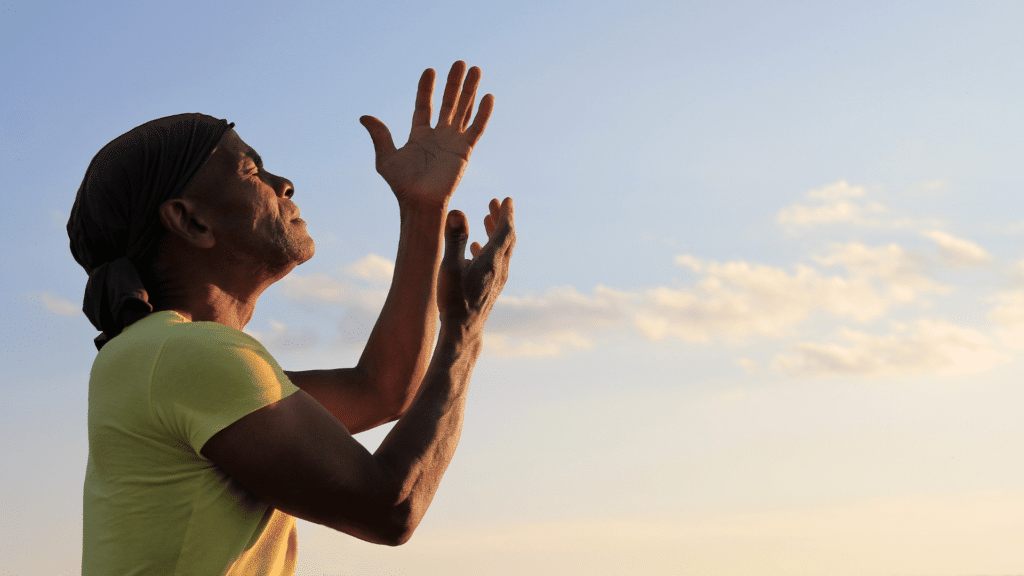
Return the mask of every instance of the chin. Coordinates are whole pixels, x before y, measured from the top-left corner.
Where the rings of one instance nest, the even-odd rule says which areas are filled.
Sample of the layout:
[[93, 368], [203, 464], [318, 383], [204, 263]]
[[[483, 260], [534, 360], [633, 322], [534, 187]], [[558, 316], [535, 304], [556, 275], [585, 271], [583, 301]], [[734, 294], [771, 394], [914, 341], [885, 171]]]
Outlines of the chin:
[[315, 255], [315, 244], [311, 237], [297, 252], [295, 260], [297, 266], [308, 261]]

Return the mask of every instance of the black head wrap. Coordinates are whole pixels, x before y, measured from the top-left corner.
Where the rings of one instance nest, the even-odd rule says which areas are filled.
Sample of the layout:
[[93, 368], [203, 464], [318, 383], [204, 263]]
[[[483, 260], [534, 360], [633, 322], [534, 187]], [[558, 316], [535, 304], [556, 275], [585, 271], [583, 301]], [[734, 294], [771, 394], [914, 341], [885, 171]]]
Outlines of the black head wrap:
[[94, 326], [103, 332], [96, 340], [97, 350], [126, 327], [149, 314], [153, 309], [139, 273], [139, 267], [145, 265], [164, 229], [159, 219], [159, 207], [167, 200], [180, 197], [190, 182], [207, 161], [225, 133], [234, 126], [227, 121], [196, 113], [170, 116], [148, 122], [120, 136], [102, 148], [92, 160], [77, 194], [67, 226], [72, 254], [89, 275], [82, 309]]

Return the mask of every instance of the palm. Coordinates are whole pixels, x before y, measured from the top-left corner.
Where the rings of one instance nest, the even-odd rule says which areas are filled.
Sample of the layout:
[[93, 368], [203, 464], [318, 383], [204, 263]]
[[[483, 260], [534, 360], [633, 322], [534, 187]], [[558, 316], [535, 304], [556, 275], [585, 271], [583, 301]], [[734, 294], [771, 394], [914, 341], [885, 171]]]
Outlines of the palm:
[[445, 202], [450, 198], [462, 177], [474, 146], [482, 134], [493, 106], [493, 97], [488, 95], [483, 98], [475, 120], [470, 124], [480, 73], [478, 68], [471, 68], [462, 87], [465, 64], [460, 61], [453, 66], [448, 78], [436, 127], [430, 127], [434, 70], [426, 70], [420, 80], [409, 141], [401, 149], [395, 149], [389, 130], [376, 118], [365, 116], [360, 119], [369, 132], [375, 148], [377, 170], [393, 190], [400, 202], [411, 198]]

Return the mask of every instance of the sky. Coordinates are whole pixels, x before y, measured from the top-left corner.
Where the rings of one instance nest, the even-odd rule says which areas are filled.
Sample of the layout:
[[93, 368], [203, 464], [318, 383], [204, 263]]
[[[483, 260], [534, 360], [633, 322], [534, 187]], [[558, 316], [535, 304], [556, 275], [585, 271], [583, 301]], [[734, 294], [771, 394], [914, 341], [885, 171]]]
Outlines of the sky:
[[[7, 385], [0, 409], [0, 576], [80, 574], [82, 486], [87, 455], [86, 398], [95, 331], [79, 309], [86, 276], [70, 256], [64, 225], [89, 160], [104, 144], [141, 122], [195, 110], [230, 120], [273, 172], [290, 178], [318, 255], [264, 293], [248, 328], [287, 370], [353, 366], [386, 293], [398, 237], [398, 204], [373, 167], [373, 146], [357, 118], [374, 114], [404, 141], [419, 75], [428, 66], [443, 74], [458, 58], [483, 69], [481, 92], [495, 94], [495, 110], [451, 206], [468, 213], [471, 239], [482, 240], [487, 201], [513, 196], [518, 238], [508, 283], [491, 317], [469, 396], [461, 445], [422, 524], [408, 545], [380, 548], [306, 522], [299, 522], [299, 575], [403, 574], [1000, 575], [1024, 573], [1024, 474], [1021, 370], [1024, 366], [1024, 71], [1024, 4], [1013, 2], [431, 2], [68, 2], [16, 0], [0, 5], [0, 169], [3, 181], [0, 358]], [[356, 436], [371, 450], [382, 440], [386, 427]]]

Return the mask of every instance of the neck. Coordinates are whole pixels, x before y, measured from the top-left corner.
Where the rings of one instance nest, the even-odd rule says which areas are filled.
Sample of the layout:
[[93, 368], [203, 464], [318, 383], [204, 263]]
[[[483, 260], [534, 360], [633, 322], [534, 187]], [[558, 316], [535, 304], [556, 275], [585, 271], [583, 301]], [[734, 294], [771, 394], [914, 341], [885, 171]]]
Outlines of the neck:
[[190, 321], [206, 321], [217, 322], [241, 330], [245, 327], [252, 317], [259, 294], [232, 294], [215, 285], [192, 286], [186, 293], [174, 291], [158, 299], [154, 304], [154, 311], [170, 310], [178, 313]]
[[180, 314], [189, 321], [213, 321], [241, 330], [252, 318], [258, 298], [266, 288], [287, 274], [295, 265], [279, 271], [244, 269], [222, 263], [212, 263], [208, 265], [193, 260], [187, 264], [167, 266], [160, 275], [163, 279], [152, 284], [155, 288], [150, 299], [155, 311], [171, 310]]

